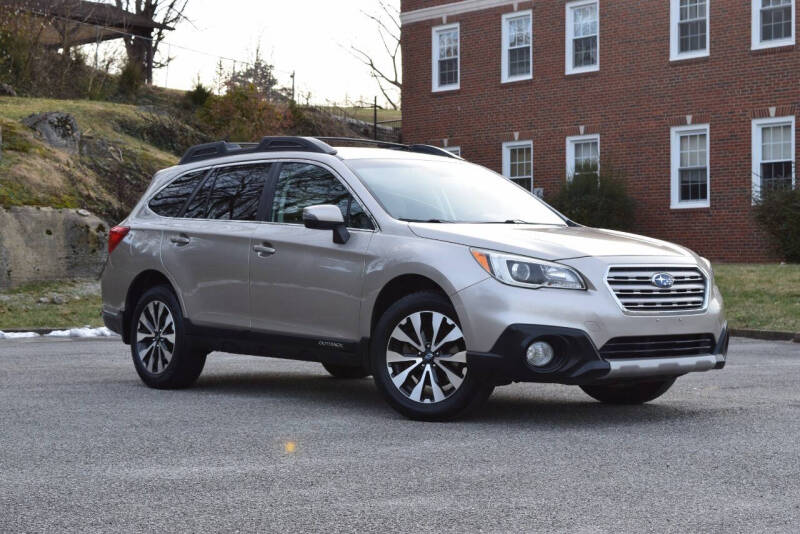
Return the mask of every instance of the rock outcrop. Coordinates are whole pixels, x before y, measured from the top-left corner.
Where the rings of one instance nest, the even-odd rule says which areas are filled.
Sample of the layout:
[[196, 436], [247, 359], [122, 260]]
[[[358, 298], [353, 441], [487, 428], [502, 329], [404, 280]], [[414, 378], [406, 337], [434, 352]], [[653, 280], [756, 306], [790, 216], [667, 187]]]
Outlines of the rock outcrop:
[[57, 149], [63, 150], [71, 154], [76, 154], [79, 148], [81, 135], [76, 121], [72, 115], [61, 112], [45, 112], [31, 115], [22, 120], [23, 124], [34, 130], [51, 146]]

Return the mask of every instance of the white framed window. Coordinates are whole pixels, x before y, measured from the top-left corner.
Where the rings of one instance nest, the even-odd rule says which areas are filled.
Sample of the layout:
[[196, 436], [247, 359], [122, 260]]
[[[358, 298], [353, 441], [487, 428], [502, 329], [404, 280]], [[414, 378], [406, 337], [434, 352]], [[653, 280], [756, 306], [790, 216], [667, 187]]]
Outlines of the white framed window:
[[447, 25], [434, 27], [432, 31], [432, 77], [433, 91], [458, 90], [460, 86], [460, 25], [456, 23]]
[[501, 70], [501, 79], [503, 83], [528, 79], [532, 79], [532, 10], [523, 11], [504, 14], [502, 18], [502, 47]]
[[533, 191], [533, 168], [532, 164], [533, 146], [532, 141], [515, 141], [503, 143], [503, 175], [510, 179], [529, 191]]
[[455, 155], [461, 157], [461, 147], [459, 146], [448, 146], [446, 147], [442, 147], [445, 151], [450, 152], [450, 153]]
[[751, 49], [759, 49], [795, 44], [795, 27], [796, 21], [795, 14], [796, 0], [752, 0], [752, 19], [751, 24], [752, 38]]
[[704, 208], [710, 206], [710, 168], [709, 164], [710, 148], [709, 124], [671, 127], [671, 209], [692, 208]]
[[566, 4], [566, 44], [565, 48], [566, 64], [566, 74], [572, 74], [599, 70], [599, 0], [577, 0]]
[[795, 154], [795, 116], [790, 116], [776, 118], [758, 119], [752, 120], [752, 155], [753, 199], [757, 200], [762, 192], [772, 190], [792, 189], [796, 187]]
[[670, 0], [671, 4], [670, 19], [670, 61], [709, 56], [709, 0]]
[[567, 180], [571, 180], [573, 176], [586, 173], [595, 173], [599, 170], [600, 156], [600, 136], [595, 134], [593, 135], [571, 136], [566, 138], [566, 164]]

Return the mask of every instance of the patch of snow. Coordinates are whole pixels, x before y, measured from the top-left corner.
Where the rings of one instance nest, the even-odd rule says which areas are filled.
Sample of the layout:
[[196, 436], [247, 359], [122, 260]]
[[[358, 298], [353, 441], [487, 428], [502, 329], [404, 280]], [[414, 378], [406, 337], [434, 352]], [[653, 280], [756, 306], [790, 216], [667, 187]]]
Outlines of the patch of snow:
[[45, 335], [48, 337], [67, 337], [80, 338], [103, 337], [110, 337], [116, 335], [106, 327], [94, 328], [88, 327], [74, 328], [67, 330], [56, 330]]
[[38, 337], [39, 334], [32, 332], [11, 332], [5, 333], [7, 332], [0, 331], [0, 339], [10, 339], [29, 338]]

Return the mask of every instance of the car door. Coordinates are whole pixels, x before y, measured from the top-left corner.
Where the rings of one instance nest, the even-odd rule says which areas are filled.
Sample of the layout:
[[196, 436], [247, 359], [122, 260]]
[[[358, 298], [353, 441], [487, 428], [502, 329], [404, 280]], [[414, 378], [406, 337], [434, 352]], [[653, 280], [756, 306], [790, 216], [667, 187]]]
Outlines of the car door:
[[216, 168], [188, 201], [181, 217], [174, 219], [172, 227], [166, 230], [162, 242], [162, 262], [181, 290], [187, 318], [193, 325], [247, 330], [250, 326], [249, 293], [249, 265], [252, 233], [258, 225], [258, 213], [272, 164], [261, 162], [225, 166]]
[[[258, 227], [253, 234], [254, 247], [250, 263], [252, 325], [255, 330], [323, 340], [357, 341], [366, 253], [375, 228], [373, 221], [354, 196], [332, 170], [318, 164], [303, 162], [283, 162], [275, 173], [266, 223]], [[322, 204], [332, 204], [341, 207], [351, 238], [344, 244], [334, 244], [332, 231], [309, 229], [303, 225], [302, 214], [305, 207]]]

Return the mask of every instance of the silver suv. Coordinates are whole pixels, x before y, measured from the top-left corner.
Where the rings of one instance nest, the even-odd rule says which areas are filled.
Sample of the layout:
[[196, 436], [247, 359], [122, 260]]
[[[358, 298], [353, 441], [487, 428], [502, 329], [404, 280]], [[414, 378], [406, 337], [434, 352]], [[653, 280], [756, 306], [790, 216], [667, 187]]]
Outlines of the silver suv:
[[131, 346], [133, 362], [142, 381], [154, 388], [179, 388], [194, 384], [212, 350], [320, 362], [336, 378], [356, 379], [371, 375], [390, 406], [412, 419], [441, 420], [461, 415], [485, 401], [495, 387], [516, 381], [573, 384], [601, 402], [632, 404], [647, 402], [663, 394], [684, 373], [723, 368], [729, 340], [720, 297], [709, 262], [681, 246], [616, 231], [589, 229], [573, 222], [506, 178], [431, 146], [380, 144], [371, 148], [354, 147], [349, 140], [270, 136], [258, 144], [212, 143], [191, 148], [177, 166], [159, 172], [129, 217], [112, 230], [102, 286], [104, 323]]

